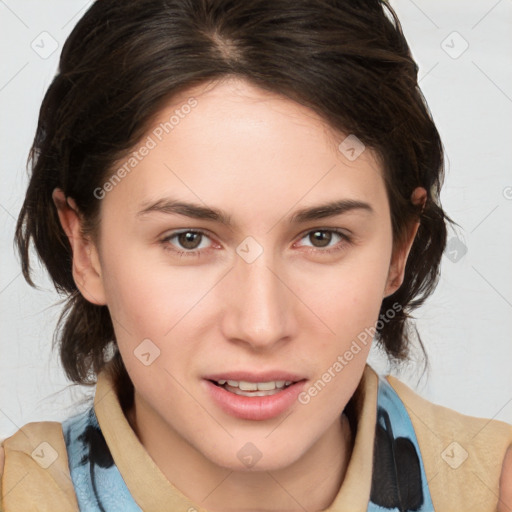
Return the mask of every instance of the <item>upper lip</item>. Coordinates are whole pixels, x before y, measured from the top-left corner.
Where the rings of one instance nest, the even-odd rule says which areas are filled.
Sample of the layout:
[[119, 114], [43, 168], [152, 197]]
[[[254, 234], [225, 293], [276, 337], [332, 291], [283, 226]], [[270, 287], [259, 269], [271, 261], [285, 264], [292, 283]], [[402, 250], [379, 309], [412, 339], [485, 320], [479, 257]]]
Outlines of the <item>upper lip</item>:
[[225, 380], [242, 381], [256, 383], [276, 381], [286, 381], [297, 382], [305, 379], [305, 377], [288, 372], [277, 370], [271, 370], [263, 372], [233, 371], [216, 373], [205, 376], [204, 379], [214, 381]]

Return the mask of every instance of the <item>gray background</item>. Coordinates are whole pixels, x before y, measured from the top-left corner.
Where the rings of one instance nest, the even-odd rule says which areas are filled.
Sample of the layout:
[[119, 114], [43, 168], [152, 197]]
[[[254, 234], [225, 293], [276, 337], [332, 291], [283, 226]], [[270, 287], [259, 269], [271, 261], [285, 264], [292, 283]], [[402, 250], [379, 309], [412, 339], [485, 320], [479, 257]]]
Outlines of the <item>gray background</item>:
[[[447, 177], [441, 199], [446, 212], [463, 228], [449, 234], [449, 248], [443, 259], [441, 280], [435, 294], [417, 314], [417, 325], [430, 356], [431, 372], [420, 380], [418, 366], [408, 365], [399, 376], [428, 399], [467, 414], [512, 421], [512, 170], [512, 0], [445, 1], [423, 0], [392, 0], [420, 69], [420, 84], [444, 142], [447, 159]], [[10, 435], [27, 422], [41, 420], [63, 420], [77, 409], [77, 402], [92, 390], [68, 385], [59, 365], [57, 354], [51, 352], [51, 338], [59, 311], [58, 297], [43, 273], [35, 275], [41, 290], [34, 290], [24, 282], [12, 245], [15, 223], [27, 182], [25, 167], [28, 151], [34, 135], [41, 99], [55, 72], [63, 42], [90, 3], [77, 0], [0, 0], [0, 42], [2, 50], [0, 84], [1, 131], [0, 244], [0, 438]], [[373, 351], [370, 361], [378, 371], [387, 372], [387, 367], [380, 353]]]

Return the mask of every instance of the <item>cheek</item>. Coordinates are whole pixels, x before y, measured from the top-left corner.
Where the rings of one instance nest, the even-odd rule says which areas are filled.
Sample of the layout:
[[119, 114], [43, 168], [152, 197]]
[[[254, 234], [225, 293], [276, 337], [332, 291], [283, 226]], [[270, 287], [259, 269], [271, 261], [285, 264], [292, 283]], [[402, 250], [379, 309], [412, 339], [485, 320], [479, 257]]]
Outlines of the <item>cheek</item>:
[[104, 283], [107, 300], [111, 313], [118, 321], [123, 323], [129, 331], [139, 336], [150, 337], [148, 336], [162, 337], [200, 298], [204, 291], [200, 281], [192, 274], [193, 270], [184, 268], [173, 268], [163, 262], [148, 261], [148, 256], [134, 250], [125, 250], [122, 259], [112, 254], [106, 256], [102, 265], [104, 269]]
[[388, 252], [390, 254], [391, 246], [387, 252], [381, 245], [379, 250], [368, 249], [364, 251], [359, 251], [336, 267], [326, 267], [303, 281], [303, 293], [311, 309], [326, 325], [336, 337], [345, 340], [349, 337], [355, 337], [358, 333], [375, 324], [380, 310], [389, 268]]
[[[189, 343], [183, 343], [186, 334], [187, 320], [186, 313], [198, 299], [200, 289], [195, 293], [189, 292], [195, 288], [177, 272], [165, 274], [154, 266], [137, 264], [137, 258], [130, 258], [126, 252], [122, 263], [109, 265], [105, 285], [109, 310], [113, 320], [117, 343], [127, 370], [138, 390], [143, 394], [168, 386], [169, 371], [173, 374], [180, 372], [180, 363], [189, 361], [193, 355], [193, 346]], [[149, 352], [148, 360], [142, 359]], [[187, 368], [188, 363], [181, 366]]]

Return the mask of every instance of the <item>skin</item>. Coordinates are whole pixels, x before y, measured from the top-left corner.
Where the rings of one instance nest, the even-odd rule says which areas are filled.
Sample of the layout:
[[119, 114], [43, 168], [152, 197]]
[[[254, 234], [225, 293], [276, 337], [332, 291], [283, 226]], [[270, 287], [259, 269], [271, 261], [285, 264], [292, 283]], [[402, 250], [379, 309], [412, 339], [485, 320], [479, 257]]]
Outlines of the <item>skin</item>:
[[[73, 247], [73, 275], [80, 291], [90, 302], [107, 305], [113, 318], [118, 346], [135, 388], [135, 408], [126, 414], [139, 439], [166, 477], [187, 496], [209, 510], [320, 510], [330, 505], [343, 480], [354, 440], [342, 411], [360, 382], [370, 347], [369, 342], [331, 382], [306, 405], [296, 402], [286, 414], [262, 422], [235, 418], [220, 410], [205, 391], [201, 377], [222, 371], [280, 369], [296, 373], [315, 383], [360, 334], [377, 322], [382, 299], [396, 291], [402, 283], [405, 263], [419, 224], [411, 222], [405, 245], [393, 248], [390, 211], [379, 161], [369, 147], [353, 162], [337, 149], [347, 134], [337, 133], [310, 109], [239, 80], [229, 79], [188, 90], [175, 98], [156, 116], [155, 125], [165, 121], [193, 95], [198, 104], [101, 201], [100, 229], [95, 238], [81, 236], [81, 221], [74, 203], [58, 189], [53, 193], [60, 219]], [[231, 218], [233, 226], [161, 212], [137, 213], [166, 196], [224, 210]], [[373, 214], [359, 208], [333, 217], [292, 225], [287, 220], [300, 209], [340, 199], [361, 200], [371, 205]], [[147, 367], [133, 354], [138, 345], [148, 337], [160, 350], [160, 356]], [[247, 236], [253, 237], [264, 251], [253, 263], [247, 263], [235, 250]], [[236, 454], [249, 441], [263, 454], [255, 466], [246, 468]], [[191, 228], [205, 231], [207, 235], [196, 240], [196, 249], [181, 245], [179, 237], [168, 238], [177, 231]], [[312, 235], [318, 229], [339, 229], [352, 239], [349, 243], [333, 232], [326, 248]], [[410, 200], [424, 203], [425, 189], [416, 188]], [[178, 256], [175, 250], [196, 251], [195, 255]]]

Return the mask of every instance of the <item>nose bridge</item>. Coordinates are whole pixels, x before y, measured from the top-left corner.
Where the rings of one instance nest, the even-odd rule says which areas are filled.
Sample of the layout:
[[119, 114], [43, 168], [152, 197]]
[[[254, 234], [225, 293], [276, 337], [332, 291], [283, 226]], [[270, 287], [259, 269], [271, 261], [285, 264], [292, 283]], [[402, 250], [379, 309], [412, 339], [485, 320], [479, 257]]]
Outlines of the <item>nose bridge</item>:
[[244, 247], [242, 243], [237, 251], [239, 255], [235, 261], [235, 267], [230, 277], [228, 307], [226, 313], [226, 336], [242, 340], [254, 346], [266, 346], [279, 341], [284, 337], [291, 335], [293, 320], [290, 316], [291, 312], [289, 293], [286, 288], [276, 276], [276, 262], [271, 251], [261, 250], [255, 259], [244, 257], [256, 248], [249, 243], [249, 252], [242, 252]]

